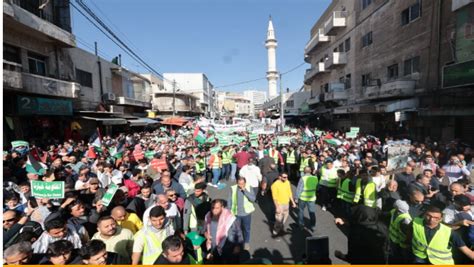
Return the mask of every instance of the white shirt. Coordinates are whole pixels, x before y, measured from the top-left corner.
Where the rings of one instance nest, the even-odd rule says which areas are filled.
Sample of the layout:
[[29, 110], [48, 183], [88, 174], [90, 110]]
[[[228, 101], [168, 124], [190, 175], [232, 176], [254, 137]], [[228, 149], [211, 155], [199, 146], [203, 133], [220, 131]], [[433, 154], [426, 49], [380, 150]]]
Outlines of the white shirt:
[[372, 183], [373, 181], [376, 185], [376, 191], [379, 192], [384, 188], [386, 187], [386, 181], [384, 176], [382, 175], [378, 176], [372, 177]]
[[[167, 210], [165, 210], [166, 213], [166, 217], [169, 218], [179, 217], [180, 216], [179, 211], [175, 203], [169, 203], [169, 206]], [[143, 224], [146, 225], [151, 225], [151, 223], [149, 219], [149, 215], [152, 208], [156, 206], [156, 205], [157, 204], [153, 205], [147, 209], [145, 211], [143, 215]]]
[[249, 186], [254, 188], [259, 186], [260, 181], [261, 183], [262, 177], [260, 168], [254, 165], [250, 165], [246, 164], [248, 165], [243, 166], [239, 173], [239, 175], [245, 178], [247, 183], [249, 184]]

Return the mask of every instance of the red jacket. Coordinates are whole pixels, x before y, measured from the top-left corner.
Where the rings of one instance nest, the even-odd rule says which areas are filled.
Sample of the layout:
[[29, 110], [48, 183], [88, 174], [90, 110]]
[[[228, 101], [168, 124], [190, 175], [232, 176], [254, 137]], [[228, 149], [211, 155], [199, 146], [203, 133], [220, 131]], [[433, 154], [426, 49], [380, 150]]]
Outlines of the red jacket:
[[137, 196], [140, 191], [140, 187], [137, 183], [130, 179], [125, 179], [124, 182], [125, 187], [127, 187], [128, 191], [128, 198], [133, 198]]

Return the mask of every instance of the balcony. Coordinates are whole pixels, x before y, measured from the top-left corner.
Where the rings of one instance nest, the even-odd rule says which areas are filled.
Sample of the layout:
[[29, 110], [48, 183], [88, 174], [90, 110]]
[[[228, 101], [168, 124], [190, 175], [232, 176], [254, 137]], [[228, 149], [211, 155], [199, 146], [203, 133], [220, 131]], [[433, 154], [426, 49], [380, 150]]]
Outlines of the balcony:
[[11, 90], [23, 93], [27, 93], [54, 96], [66, 98], [77, 98], [81, 87], [78, 83], [61, 80], [28, 73], [21, 72], [21, 65], [15, 63], [4, 61], [4, 66], [3, 79], [4, 89]]
[[317, 34], [309, 41], [305, 48], [305, 54], [309, 54], [312, 50], [322, 43], [327, 42], [329, 41], [329, 37], [325, 35], [324, 34], [323, 29], [319, 29]]
[[[32, 35], [45, 41], [55, 40], [57, 44], [66, 47], [75, 47], [76, 45], [74, 35], [68, 31], [64, 29], [70, 27], [67, 22], [59, 21], [55, 21], [49, 16], [45, 14], [40, 17], [39, 15], [32, 12], [32, 8], [28, 9], [27, 6], [31, 6], [28, 1], [12, 0], [14, 1], [4, 1], [3, 5], [4, 25], [7, 25], [20, 32], [25, 31]], [[37, 8], [35, 8], [35, 12], [39, 12]], [[56, 25], [54, 24], [62, 25], [62, 28]], [[26, 4], [25, 8], [21, 7]]]
[[308, 69], [307, 68], [304, 80], [305, 84], [309, 85], [314, 79], [317, 75], [325, 72], [325, 66], [323, 62], [318, 62], [316, 66], [314, 68]]
[[320, 103], [320, 97], [318, 93], [317, 95], [316, 95], [312, 97], [307, 100], [308, 105], [315, 105]]
[[324, 96], [324, 100], [325, 102], [330, 101], [337, 101], [346, 100], [348, 96], [347, 92], [345, 89], [345, 83], [335, 82], [333, 83], [329, 83], [328, 87], [328, 91]]
[[334, 11], [330, 18], [325, 22], [324, 27], [324, 31], [327, 36], [336, 35], [337, 29], [339, 28], [346, 27], [346, 22], [347, 12], [345, 11]]
[[151, 102], [140, 99], [137, 99], [121, 96], [116, 99], [118, 100], [117, 104], [120, 105], [134, 106], [138, 107], [151, 108], [152, 106]]
[[465, 6], [466, 6], [471, 3], [474, 3], [474, 0], [453, 0], [452, 3], [452, 10], [453, 12]]
[[335, 52], [331, 53], [328, 59], [328, 60], [325, 61], [324, 65], [326, 70], [333, 68], [338, 66], [347, 64], [347, 56], [345, 52]]
[[378, 99], [400, 97], [409, 97], [415, 95], [415, 91], [416, 81], [412, 80], [396, 80], [394, 81], [390, 81], [385, 83], [380, 86], [369, 86], [365, 88], [364, 95], [366, 99]]

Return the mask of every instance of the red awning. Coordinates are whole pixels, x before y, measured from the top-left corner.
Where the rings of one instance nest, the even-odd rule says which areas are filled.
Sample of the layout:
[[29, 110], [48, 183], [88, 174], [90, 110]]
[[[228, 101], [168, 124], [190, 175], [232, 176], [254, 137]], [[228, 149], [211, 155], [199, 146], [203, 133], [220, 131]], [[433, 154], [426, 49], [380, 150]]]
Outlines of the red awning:
[[183, 118], [179, 117], [169, 117], [171, 118], [167, 118], [162, 121], [161, 124], [165, 125], [169, 125], [182, 126], [186, 123], [187, 123], [187, 120]]

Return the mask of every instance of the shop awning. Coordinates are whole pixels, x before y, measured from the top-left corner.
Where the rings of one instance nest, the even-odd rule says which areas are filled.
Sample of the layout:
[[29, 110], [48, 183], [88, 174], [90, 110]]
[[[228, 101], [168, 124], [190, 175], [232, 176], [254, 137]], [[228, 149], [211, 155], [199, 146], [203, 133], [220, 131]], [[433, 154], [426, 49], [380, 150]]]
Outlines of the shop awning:
[[179, 117], [170, 117], [165, 119], [161, 122], [160, 123], [164, 125], [168, 125], [183, 126], [186, 122], [187, 124], [187, 120], [183, 118]]
[[79, 116], [79, 118], [89, 120], [93, 120], [97, 122], [101, 122], [104, 125], [123, 125], [127, 124], [127, 120], [120, 118], [105, 118], [86, 116]]
[[156, 124], [159, 122], [157, 121], [152, 119], [146, 118], [139, 118], [137, 119], [132, 119], [126, 120], [129, 122], [130, 126], [134, 127], [146, 126], [152, 124]]

